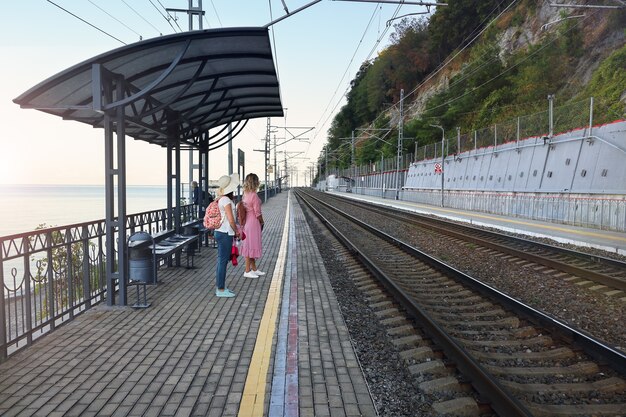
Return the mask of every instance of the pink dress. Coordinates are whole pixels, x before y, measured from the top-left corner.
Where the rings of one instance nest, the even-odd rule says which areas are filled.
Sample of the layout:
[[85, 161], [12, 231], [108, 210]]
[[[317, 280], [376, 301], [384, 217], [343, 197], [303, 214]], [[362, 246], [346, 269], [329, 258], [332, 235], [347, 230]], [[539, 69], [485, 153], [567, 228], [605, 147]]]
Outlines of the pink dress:
[[244, 227], [246, 238], [243, 242], [241, 254], [246, 257], [256, 259], [261, 257], [262, 253], [262, 249], [261, 228], [260, 223], [257, 217], [261, 215], [261, 201], [256, 192], [244, 192], [242, 200], [246, 209], [246, 219]]

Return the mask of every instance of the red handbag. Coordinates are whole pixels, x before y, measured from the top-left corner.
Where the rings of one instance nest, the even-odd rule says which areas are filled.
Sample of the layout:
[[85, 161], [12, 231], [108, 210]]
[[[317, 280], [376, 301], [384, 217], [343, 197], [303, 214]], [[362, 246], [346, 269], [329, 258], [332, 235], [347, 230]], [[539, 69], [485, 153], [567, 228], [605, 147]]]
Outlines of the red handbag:
[[232, 245], [231, 254], [231, 261], [233, 266], [237, 266], [238, 264], [237, 257], [239, 256], [239, 252], [238, 247], [234, 244]]

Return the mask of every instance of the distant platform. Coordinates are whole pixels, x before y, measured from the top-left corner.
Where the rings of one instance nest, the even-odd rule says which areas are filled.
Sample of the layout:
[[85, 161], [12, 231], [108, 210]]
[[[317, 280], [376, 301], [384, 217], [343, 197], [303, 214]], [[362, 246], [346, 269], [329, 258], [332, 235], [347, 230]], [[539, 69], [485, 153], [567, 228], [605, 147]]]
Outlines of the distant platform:
[[567, 243], [585, 247], [591, 247], [626, 256], [626, 233], [615, 232], [548, 222], [492, 214], [480, 212], [441, 207], [405, 201], [394, 200], [350, 193], [333, 192], [347, 198], [366, 201], [380, 205], [394, 207], [419, 213], [433, 215], [451, 220], [469, 223], [480, 226], [495, 228], [508, 232], [537, 237], [549, 238], [561, 243]]

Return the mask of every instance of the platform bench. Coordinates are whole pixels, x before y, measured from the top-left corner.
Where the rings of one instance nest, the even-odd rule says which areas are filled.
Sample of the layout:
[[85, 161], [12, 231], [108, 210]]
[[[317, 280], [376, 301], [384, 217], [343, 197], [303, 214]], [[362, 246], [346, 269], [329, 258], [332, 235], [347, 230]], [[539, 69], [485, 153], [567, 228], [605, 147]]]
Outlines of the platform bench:
[[[186, 228], [190, 228], [194, 229], [198, 236], [199, 240], [198, 250], [200, 253], [200, 247], [202, 246], [202, 242], [204, 242], [205, 247], [209, 247], [217, 248], [213, 235], [213, 230], [208, 229], [204, 227], [202, 218], [197, 220], [192, 221], [182, 224], [183, 230]], [[209, 245], [209, 239], [212, 242]]]
[[[145, 232], [134, 233], [128, 238], [129, 260], [130, 265], [129, 270], [129, 278], [128, 285], [135, 285], [137, 289], [137, 303], [132, 307], [139, 308], [146, 308], [150, 306], [146, 300], [146, 285], [157, 284], [157, 270], [162, 260], [167, 259], [170, 267], [171, 265], [171, 255], [178, 255], [184, 250], [186, 250], [187, 260], [187, 269], [193, 268], [193, 259], [196, 251], [188, 248], [192, 243], [197, 242], [199, 238], [198, 234], [188, 236], [176, 234], [174, 230], [169, 230], [152, 235]], [[135, 260], [139, 265], [135, 264], [136, 272], [135, 278], [132, 276], [133, 262], [131, 251], [140, 251], [149, 253], [150, 258], [141, 256]], [[144, 301], [140, 304], [139, 297], [139, 287], [141, 284], [144, 288]], [[145, 237], [147, 239], [135, 240], [131, 239], [137, 236]], [[180, 266], [180, 257], [176, 256], [176, 266]], [[191, 257], [191, 267], [189, 261]]]
[[[176, 234], [174, 230], [167, 230], [150, 236], [152, 240], [132, 241], [128, 242], [129, 251], [149, 249], [156, 261], [156, 264], [153, 273], [153, 282], [157, 284], [156, 273], [156, 269], [164, 259], [169, 259], [173, 255], [179, 255], [183, 250], [187, 249], [189, 245], [198, 241], [199, 236], [196, 234], [187, 236], [185, 235]], [[186, 250], [187, 258], [187, 269], [193, 268], [193, 259], [196, 251]], [[177, 256], [177, 266], [180, 266], [180, 258]], [[191, 258], [191, 267], [190, 265]]]
[[[174, 230], [170, 230], [153, 235], [155, 245], [151, 247], [158, 261], [168, 258], [172, 255], [177, 255], [184, 251], [186, 252], [187, 266], [188, 269], [193, 268], [193, 263], [195, 252], [188, 250], [189, 245], [198, 241], [198, 235], [184, 235], [176, 234]], [[180, 259], [177, 257], [177, 266], [180, 266]], [[191, 260], [191, 267], [190, 264], [190, 258]]]

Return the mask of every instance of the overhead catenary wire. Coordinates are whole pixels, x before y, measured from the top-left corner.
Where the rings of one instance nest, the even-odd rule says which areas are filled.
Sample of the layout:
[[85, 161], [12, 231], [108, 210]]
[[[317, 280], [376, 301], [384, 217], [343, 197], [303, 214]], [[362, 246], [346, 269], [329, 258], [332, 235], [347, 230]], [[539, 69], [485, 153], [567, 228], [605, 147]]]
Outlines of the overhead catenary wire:
[[[331, 116], [339, 105], [341, 101], [347, 94], [350, 88], [349, 84], [346, 89], [329, 114], [321, 126], [325, 126]], [[368, 55], [365, 60], [369, 60], [371, 56], [376, 50], [376, 49], [388, 31], [390, 27], [386, 27], [382, 34], [378, 38], [373, 47]], [[399, 4], [396, 8], [392, 17], [395, 18], [398, 14], [401, 8], [402, 4]], [[311, 142], [312, 142], [317, 138], [317, 134], [320, 130], [316, 128], [316, 133], [313, 138]], [[307, 155], [310, 148], [311, 144], [310, 143], [307, 149]]]
[[333, 101], [342, 84], [345, 77], [349, 71], [351, 66], [358, 51], [375, 17], [379, 12], [379, 8], [377, 5], [361, 37], [351, 58], [341, 78], [326, 107], [318, 120], [314, 125], [317, 126], [326, 113], [328, 109]]
[[[275, 35], [275, 30], [273, 26], [272, 27], [272, 40], [274, 52], [275, 64], [277, 76], [278, 81], [280, 82], [279, 68], [278, 61], [278, 54], [276, 46]], [[274, 21], [273, 16], [271, 0], [268, 0], [269, 6], [270, 17], [270, 21]]]
[[[348, 90], [350, 90], [351, 85], [348, 85], [343, 93], [339, 99], [322, 124], [322, 126], [325, 126], [331, 116], [343, 98], [348, 94]], [[389, 29], [388, 26], [378, 38], [374, 44], [374, 45], [365, 59], [365, 61], [368, 61], [378, 46]], [[400, 6], [399, 5], [393, 15], [396, 16], [400, 10]], [[313, 137], [314, 141], [317, 136], [317, 132], [320, 132], [317, 128], [316, 133]], [[331, 100], [332, 103], [332, 97]]]
[[126, 24], [111, 14], [95, 3], [91, 0], [88, 0], [90, 3], [116, 21], [134, 33], [142, 39], [143, 37], [142, 35]]
[[127, 43], [126, 43], [114, 36], [84, 19], [64, 8], [50, 0], [46, 0], [50, 3], [69, 14], [85, 23], [106, 35], [125, 45], [127, 45]]
[[159, 35], [162, 35], [162, 32], [153, 24], [149, 21], [142, 15], [139, 13], [131, 6], [124, 0], [120, 0], [129, 8], [143, 20], [147, 23], [159, 33]]
[[[494, 12], [501, 5], [504, 0], [502, 0], [494, 10], [469, 34], [460, 44], [461, 49], [458, 51], [451, 57], [446, 60], [422, 82], [407, 94], [405, 94], [404, 99], [409, 97], [448, 65], [477, 39], [496, 21], [518, 1], [516, 0], [512, 0], [508, 6], [479, 31], [476, 35], [472, 36], [476, 31]], [[399, 104], [397, 102], [380, 113], [369, 125], [370, 126], [374, 125], [382, 116], [386, 114]], [[349, 89], [349, 85], [344, 94], [345, 97]], [[395, 16], [398, 14], [400, 5], [394, 15]], [[335, 110], [339, 103], [337, 103], [331, 113]], [[323, 123], [326, 124], [327, 120]]]
[[220, 27], [223, 27], [223, 23], [222, 23], [216, 8], [214, 3], [213, 0], [210, 0], [211, 2], [212, 7], [214, 11], [220, 25]]
[[149, 0], [150, 2], [154, 7], [168, 23], [176, 33], [176, 30], [171, 23], [172, 19], [180, 31], [181, 32], [183, 32], [183, 30], [178, 23], [177, 19], [169, 13], [169, 12], [166, 8], [161, 2], [160, 0], [157, 0], [159, 4], [165, 11], [165, 12], [169, 17], [169, 18], [164, 15], [163, 14], [160, 10], [152, 1], [153, 0]]

